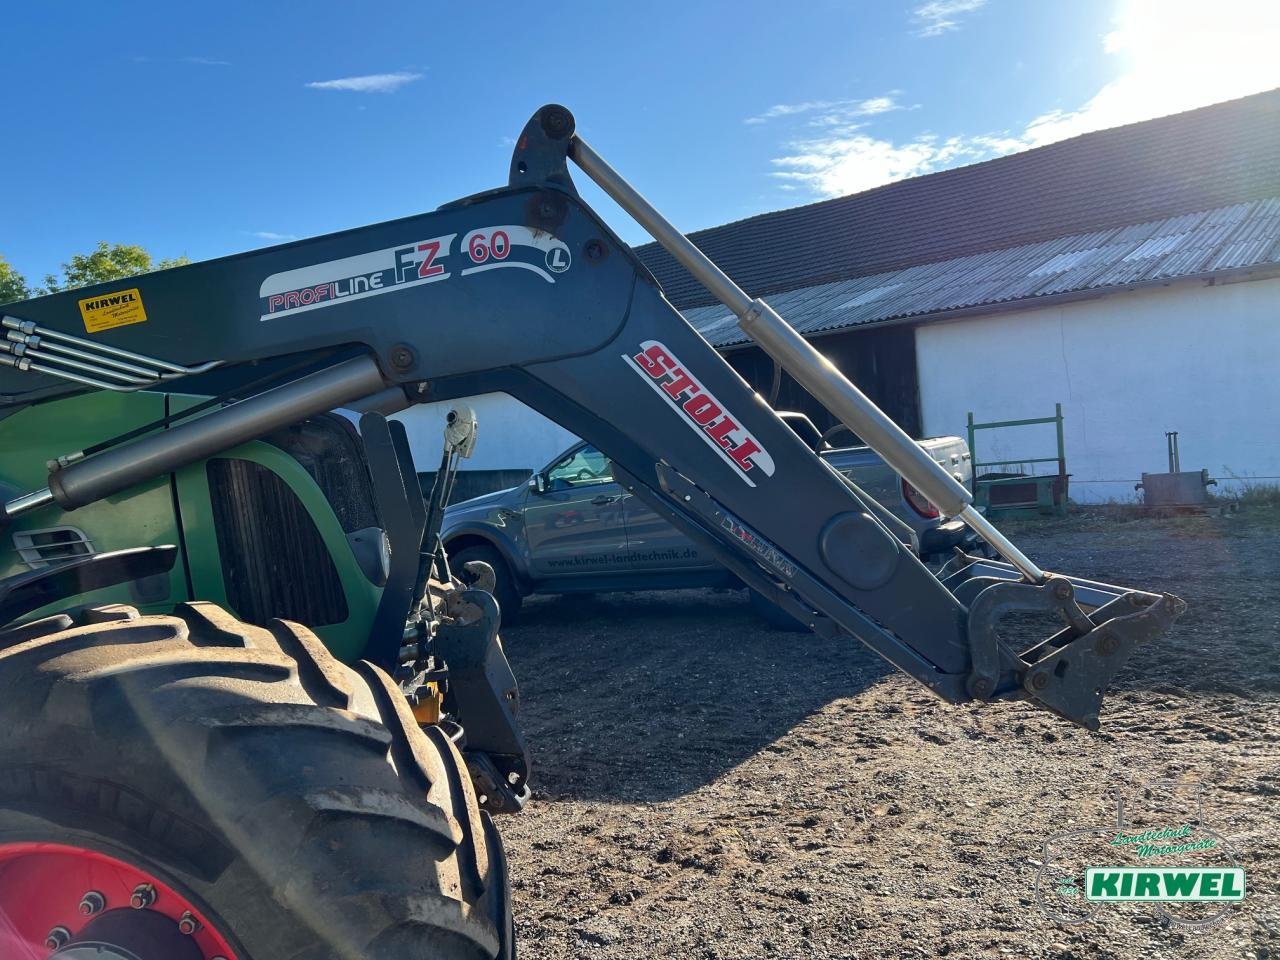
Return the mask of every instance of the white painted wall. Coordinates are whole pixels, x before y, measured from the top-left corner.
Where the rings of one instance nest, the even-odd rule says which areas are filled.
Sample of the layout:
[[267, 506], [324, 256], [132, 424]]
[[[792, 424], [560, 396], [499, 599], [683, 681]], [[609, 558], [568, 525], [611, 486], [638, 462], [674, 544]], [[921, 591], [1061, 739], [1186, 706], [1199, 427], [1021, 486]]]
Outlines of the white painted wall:
[[[507, 394], [492, 393], [457, 401], [471, 406], [477, 415], [478, 435], [475, 454], [460, 465], [463, 470], [537, 469], [547, 464], [553, 457], [576, 441], [575, 436]], [[455, 402], [441, 402], [412, 407], [392, 417], [404, 424], [418, 471], [435, 471], [441, 458], [445, 417]]]
[[[1280, 483], [1280, 278], [1207, 287], [1184, 284], [1153, 290], [1111, 294], [1099, 299], [924, 325], [916, 331], [924, 435], [965, 434], [966, 413], [972, 409], [979, 420], [1005, 420], [1052, 415], [1055, 401], [1064, 404], [1066, 455], [1075, 500], [1134, 499], [1133, 485], [1142, 473], [1166, 470], [1164, 430], [1179, 430], [1183, 470], [1207, 468], [1223, 490], [1236, 486], [1231, 474], [1265, 483]], [[577, 440], [572, 434], [504, 393], [469, 398], [480, 422], [476, 455], [462, 466], [467, 470], [536, 469]], [[434, 470], [439, 460], [445, 415], [451, 403], [416, 406], [395, 416], [405, 424], [419, 470]], [[1051, 426], [980, 433], [981, 457], [1051, 456], [1057, 450]]]
[[[924, 325], [915, 332], [925, 435], [965, 434], [966, 415], [971, 409], [980, 422], [1051, 416], [1057, 401], [1064, 407], [1067, 466], [1074, 500], [1132, 500], [1140, 473], [1166, 471], [1165, 430], [1179, 431], [1182, 470], [1208, 469], [1222, 490], [1238, 486], [1231, 474], [1263, 483], [1280, 484], [1280, 278], [1208, 287], [1192, 284], [1113, 294], [1098, 299]], [[979, 432], [979, 454], [984, 461], [999, 456], [1053, 456], [1056, 449], [1051, 428], [1029, 427], [1022, 430]]]

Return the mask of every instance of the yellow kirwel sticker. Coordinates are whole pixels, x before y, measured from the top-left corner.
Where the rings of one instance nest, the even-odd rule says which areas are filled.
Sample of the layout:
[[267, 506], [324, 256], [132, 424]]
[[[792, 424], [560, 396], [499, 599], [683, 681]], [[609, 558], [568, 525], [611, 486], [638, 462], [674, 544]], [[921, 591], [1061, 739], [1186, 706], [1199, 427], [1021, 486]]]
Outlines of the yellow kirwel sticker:
[[140, 292], [137, 288], [133, 288], [79, 300], [79, 306], [87, 332], [93, 333], [117, 327], [146, 321], [147, 319]]

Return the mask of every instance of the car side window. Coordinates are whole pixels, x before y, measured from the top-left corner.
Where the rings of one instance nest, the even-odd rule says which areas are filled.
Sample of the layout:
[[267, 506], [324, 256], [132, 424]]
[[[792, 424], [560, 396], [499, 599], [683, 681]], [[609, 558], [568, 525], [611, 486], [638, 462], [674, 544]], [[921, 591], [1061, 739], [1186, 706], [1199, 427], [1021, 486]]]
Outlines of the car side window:
[[575, 449], [547, 470], [547, 485], [550, 490], [564, 490], [587, 486], [595, 486], [613, 482], [611, 463], [605, 455], [590, 445], [585, 445]]

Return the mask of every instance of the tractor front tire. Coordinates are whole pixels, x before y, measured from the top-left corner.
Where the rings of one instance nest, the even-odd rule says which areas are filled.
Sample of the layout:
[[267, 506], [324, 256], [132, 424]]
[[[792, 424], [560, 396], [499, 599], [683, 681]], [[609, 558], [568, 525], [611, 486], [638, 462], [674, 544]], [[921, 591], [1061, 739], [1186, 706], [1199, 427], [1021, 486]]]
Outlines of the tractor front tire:
[[459, 752], [439, 728], [419, 729], [400, 691], [382, 671], [366, 663], [345, 667], [307, 629], [279, 620], [264, 628], [246, 625], [214, 605], [191, 602], [164, 616], [141, 615], [133, 607], [100, 607], [0, 630], [0, 954], [246, 960], [376, 960], [513, 958], [509, 891], [500, 839], [476, 799]]

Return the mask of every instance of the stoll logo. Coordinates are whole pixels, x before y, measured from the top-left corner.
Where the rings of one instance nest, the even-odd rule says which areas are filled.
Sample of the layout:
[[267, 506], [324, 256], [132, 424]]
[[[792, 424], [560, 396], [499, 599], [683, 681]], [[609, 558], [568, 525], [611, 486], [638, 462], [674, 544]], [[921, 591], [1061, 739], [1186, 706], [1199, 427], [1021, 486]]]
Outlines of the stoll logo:
[[761, 444], [747, 429], [678, 359], [663, 343], [647, 339], [640, 344], [640, 351], [634, 354], [626, 353], [621, 357], [668, 405], [681, 414], [683, 421], [725, 462], [735, 468], [739, 477], [749, 486], [755, 487], [756, 483], [748, 474], [755, 470], [755, 476], [773, 477], [775, 470], [774, 460]]
[[1128, 867], [1094, 867], [1086, 870], [1085, 877], [1086, 898], [1094, 901], [1149, 902], [1222, 901], [1233, 902], [1243, 900], [1245, 893], [1244, 869], [1233, 867], [1178, 869], [1155, 869]]

